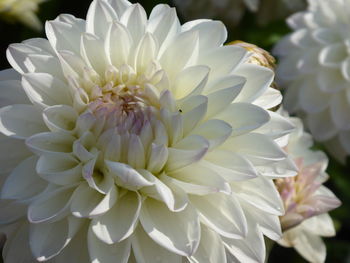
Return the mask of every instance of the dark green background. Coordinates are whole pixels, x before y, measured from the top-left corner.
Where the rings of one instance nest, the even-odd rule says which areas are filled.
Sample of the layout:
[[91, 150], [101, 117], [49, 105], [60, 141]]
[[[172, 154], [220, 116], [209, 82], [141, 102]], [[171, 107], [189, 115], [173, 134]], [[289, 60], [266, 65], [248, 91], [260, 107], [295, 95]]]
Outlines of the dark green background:
[[[327, 184], [328, 187], [333, 190], [343, 203], [342, 207], [330, 213], [334, 219], [338, 233], [336, 237], [324, 239], [327, 246], [328, 254], [326, 262], [333, 263], [350, 263], [350, 165], [342, 166], [332, 159], [328, 171], [331, 177]], [[247, 13], [244, 17], [240, 25], [229, 30], [229, 41], [236, 40], [241, 40], [256, 44], [268, 50], [270, 50], [274, 43], [284, 35], [290, 31], [283, 21], [274, 22], [264, 27], [260, 27], [256, 25], [253, 14]], [[0, 45], [0, 69], [4, 69], [9, 67], [6, 58], [6, 48], [11, 43], [16, 43], [32, 37], [45, 37], [43, 32], [35, 32], [19, 24], [10, 24], [0, 21], [0, 34], [1, 38]], [[74, 15], [84, 19], [90, 2], [89, 0], [50, 0], [41, 5], [39, 16], [42, 21], [53, 19], [59, 14], [66, 13]], [[273, 248], [268, 262], [275, 263], [273, 262], [293, 263], [306, 262], [292, 249], [286, 249], [276, 245]], [[168, 1], [144, 0], [140, 2], [149, 13], [153, 6], [158, 3], [167, 3], [172, 4]], [[180, 17], [183, 23], [185, 21]]]

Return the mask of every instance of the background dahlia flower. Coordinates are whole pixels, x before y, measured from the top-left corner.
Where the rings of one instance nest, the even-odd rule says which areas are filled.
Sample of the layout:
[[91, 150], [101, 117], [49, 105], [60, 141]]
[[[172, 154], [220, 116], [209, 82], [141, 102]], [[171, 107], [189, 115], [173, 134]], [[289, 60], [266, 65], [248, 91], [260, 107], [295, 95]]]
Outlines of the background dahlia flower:
[[298, 168], [298, 173], [296, 177], [282, 178], [278, 178], [275, 182], [283, 200], [286, 214], [280, 217], [283, 233], [283, 238], [277, 242], [283, 246], [294, 247], [307, 261], [317, 263], [324, 262], [326, 257], [326, 248], [321, 237], [330, 237], [335, 235], [335, 229], [331, 218], [327, 212], [336, 208], [341, 204], [339, 200], [329, 189], [322, 185], [328, 178], [328, 176], [325, 171], [328, 165], [328, 158], [322, 151], [312, 151], [313, 142], [310, 134], [304, 132], [301, 120], [297, 118], [290, 118], [290, 121], [298, 128], [290, 134], [287, 146], [285, 148], [291, 158], [293, 158]]
[[[292, 0], [294, 1], [286, 0], [199, 0], [173, 0], [174, 3], [179, 10], [179, 13], [186, 19], [196, 19], [204, 17], [207, 18], [215, 18], [223, 20], [228, 26], [234, 26], [238, 24], [247, 10], [256, 14], [257, 23], [264, 25], [274, 20], [281, 19], [286, 17], [294, 12], [301, 10], [305, 8], [305, 0]], [[270, 12], [273, 8], [274, 12]]]
[[294, 31], [279, 42], [273, 52], [281, 58], [277, 71], [277, 78], [280, 84], [287, 89], [284, 106], [290, 113], [299, 113], [302, 117], [313, 136], [318, 141], [324, 142], [330, 152], [339, 160], [343, 162], [350, 151], [350, 66], [349, 45], [350, 37], [348, 28], [350, 24], [350, 0], [344, 0], [326, 1], [318, 0], [309, 1], [309, 6], [307, 11], [295, 14], [288, 19], [288, 24]]
[[281, 239], [280, 217], [284, 212], [282, 200], [272, 180], [277, 178], [295, 175], [295, 167], [281, 148], [286, 144], [278, 139], [289, 133], [295, 126], [278, 114], [267, 110], [281, 103], [281, 93], [269, 87], [273, 79], [273, 71], [248, 63], [249, 57], [245, 49], [235, 46], [223, 46], [228, 34], [222, 22], [206, 20], [191, 21], [181, 26], [174, 9], [166, 5], [155, 6], [148, 19], [142, 6], [123, 0], [94, 0], [90, 7], [85, 21], [69, 15], [62, 15], [46, 24], [47, 39], [31, 39], [9, 47], [6, 55], [13, 68], [0, 72], [0, 132], [2, 185], [0, 215], [1, 230], [8, 237], [3, 252], [5, 262], [127, 262], [149, 263], [160, 262], [263, 262], [265, 257], [264, 235], [275, 240]]
[[18, 21], [36, 30], [42, 30], [42, 25], [36, 14], [39, 8], [39, 4], [46, 0], [0, 0], [0, 17], [7, 20], [12, 21]]

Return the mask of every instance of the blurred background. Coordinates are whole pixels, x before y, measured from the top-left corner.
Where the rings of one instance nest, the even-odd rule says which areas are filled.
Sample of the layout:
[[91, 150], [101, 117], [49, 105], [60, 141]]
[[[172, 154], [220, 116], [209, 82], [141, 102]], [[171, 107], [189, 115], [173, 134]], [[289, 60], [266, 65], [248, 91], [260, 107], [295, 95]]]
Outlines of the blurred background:
[[[206, 0], [196, 0], [196, 5], [201, 5], [201, 1], [203, 1], [202, 7], [203, 11], [184, 15], [178, 12], [182, 23], [189, 17], [194, 18], [207, 18], [208, 13], [216, 19], [223, 20], [228, 26], [229, 36], [227, 41], [240, 40], [255, 44], [269, 51], [280, 38], [290, 32], [283, 16], [286, 12], [281, 15], [274, 14], [276, 6], [268, 5], [263, 9], [258, 12], [259, 18], [248, 9], [242, 13], [240, 13], [241, 19], [232, 24], [228, 22], [227, 14], [222, 14], [219, 12], [211, 13], [204, 9], [211, 6], [205, 5]], [[346, 166], [342, 166], [334, 160], [330, 159], [330, 163], [328, 171], [330, 179], [326, 184], [338, 197], [342, 201], [343, 205], [330, 213], [335, 222], [337, 232], [337, 236], [333, 238], [325, 238], [324, 240], [327, 246], [327, 258], [326, 262], [333, 263], [350, 263], [350, 163], [348, 159]], [[29, 38], [40, 37], [45, 37], [44, 31], [35, 31], [19, 23], [13, 23], [10, 21], [4, 21], [0, 19], [0, 70], [5, 69], [9, 67], [6, 57], [6, 50], [8, 45], [12, 43], [17, 43]], [[85, 18], [91, 0], [48, 0], [40, 5], [40, 9], [38, 14], [39, 18], [42, 22], [53, 19], [58, 15], [64, 13], [68, 13], [80, 18]], [[307, 262], [292, 249], [283, 248], [274, 244], [268, 262], [273, 262], [295, 263]], [[174, 6], [174, 2], [170, 1], [150, 0], [140, 0], [139, 2], [144, 6], [148, 14], [149, 14], [153, 6], [159, 3], [165, 3]], [[189, 0], [174, 0], [178, 3], [180, 1], [191, 1]], [[298, 1], [300, 0], [290, 0], [290, 2]], [[315, 147], [321, 149], [317, 144]]]

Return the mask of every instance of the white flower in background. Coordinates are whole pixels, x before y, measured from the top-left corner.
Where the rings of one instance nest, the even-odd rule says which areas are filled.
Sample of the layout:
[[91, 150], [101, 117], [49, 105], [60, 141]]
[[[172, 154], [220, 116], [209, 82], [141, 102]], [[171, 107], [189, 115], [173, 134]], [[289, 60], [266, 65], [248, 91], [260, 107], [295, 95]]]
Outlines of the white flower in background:
[[325, 261], [326, 255], [326, 248], [322, 240], [322, 236], [327, 237], [334, 236], [335, 232], [332, 220], [327, 212], [338, 207], [341, 203], [329, 189], [322, 185], [328, 178], [328, 176], [325, 171], [328, 164], [328, 158], [323, 152], [310, 150], [313, 144], [311, 136], [303, 131], [303, 126], [299, 118], [290, 118], [297, 128], [289, 137], [288, 145], [285, 148], [288, 153], [296, 162], [298, 169], [298, 175], [294, 177], [276, 179], [275, 183], [280, 193], [284, 203], [285, 209], [285, 215], [280, 218], [283, 232], [283, 238], [278, 243], [284, 246], [293, 247], [308, 261], [316, 263]]
[[280, 147], [286, 146], [278, 139], [289, 133], [295, 127], [278, 114], [267, 110], [280, 104], [282, 94], [269, 87], [273, 79], [273, 71], [248, 63], [247, 51], [240, 47], [223, 45], [227, 36], [226, 28], [219, 21], [199, 20], [180, 25], [175, 10], [166, 5], [155, 6], [148, 20], [144, 9], [138, 4], [132, 4], [125, 0], [97, 0], [92, 2], [86, 21], [69, 15], [62, 15], [46, 24], [47, 39], [31, 39], [9, 47], [7, 57], [13, 68], [0, 73], [1, 108], [0, 113], [2, 186], [0, 223], [7, 238], [3, 253], [5, 262], [20, 262], [25, 259], [54, 262], [139, 262], [226, 262], [226, 256], [231, 255], [242, 262], [263, 262], [265, 257], [264, 235], [277, 241], [281, 236], [279, 217], [284, 213], [282, 201], [273, 182], [278, 177], [295, 175], [295, 167]]
[[287, 89], [284, 106], [290, 112], [300, 114], [315, 139], [325, 143], [329, 151], [339, 160], [344, 162], [346, 157], [350, 152], [350, 57], [349, 52], [350, 34], [348, 29], [350, 25], [350, 0], [344, 0], [326, 1], [316, 0], [310, 1], [308, 10], [294, 15], [288, 19], [289, 26], [295, 31], [280, 41], [274, 49], [274, 53], [280, 57], [280, 61], [277, 71], [277, 78], [280, 84]]
[[[305, 0], [292, 0], [294, 1], [286, 0], [173, 0], [174, 3], [179, 10], [179, 13], [186, 19], [209, 18], [214, 18], [222, 20], [229, 26], [234, 26], [238, 24], [247, 10], [254, 13], [257, 13], [257, 21], [261, 24], [266, 24], [274, 20], [284, 18], [292, 13], [305, 8]], [[272, 13], [271, 10], [275, 10]]]
[[42, 30], [42, 24], [36, 15], [37, 11], [38, 13], [39, 5], [46, 0], [0, 0], [0, 17], [12, 21], [19, 21], [24, 24], [36, 30]]

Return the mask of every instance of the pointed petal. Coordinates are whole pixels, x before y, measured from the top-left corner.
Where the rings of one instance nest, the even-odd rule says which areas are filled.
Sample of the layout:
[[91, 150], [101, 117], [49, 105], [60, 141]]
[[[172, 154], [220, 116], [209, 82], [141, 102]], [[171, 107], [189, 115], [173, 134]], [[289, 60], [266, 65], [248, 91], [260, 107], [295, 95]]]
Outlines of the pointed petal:
[[136, 192], [128, 191], [127, 193], [119, 197], [116, 203], [108, 212], [101, 216], [96, 218], [92, 222], [91, 228], [95, 235], [102, 241], [107, 244], [112, 244], [120, 242], [128, 238], [134, 231], [137, 225], [138, 221], [139, 214], [141, 209], [141, 196]]
[[246, 219], [243, 210], [240, 205], [237, 199], [232, 196], [234, 195], [229, 195], [221, 193], [218, 193], [205, 196], [190, 196], [190, 201], [200, 213], [201, 218], [206, 225], [214, 230], [221, 235], [230, 238], [242, 238], [246, 236], [248, 231]]
[[182, 211], [178, 212], [172, 212], [163, 204], [155, 200], [150, 199], [146, 199], [141, 210], [140, 221], [147, 234], [157, 243], [163, 247], [177, 254], [185, 256], [191, 256], [196, 250], [199, 244], [200, 238], [200, 226], [198, 216], [193, 207], [189, 205]]
[[130, 239], [126, 239], [126, 240], [109, 245], [103, 242], [97, 238], [90, 226], [88, 233], [88, 247], [89, 251], [90, 259], [92, 263], [97, 263], [101, 262], [106, 263], [127, 263], [130, 255], [131, 243]]

